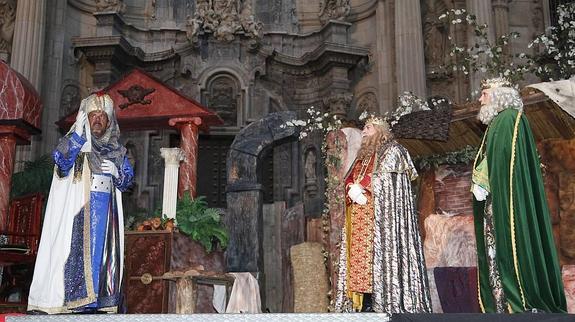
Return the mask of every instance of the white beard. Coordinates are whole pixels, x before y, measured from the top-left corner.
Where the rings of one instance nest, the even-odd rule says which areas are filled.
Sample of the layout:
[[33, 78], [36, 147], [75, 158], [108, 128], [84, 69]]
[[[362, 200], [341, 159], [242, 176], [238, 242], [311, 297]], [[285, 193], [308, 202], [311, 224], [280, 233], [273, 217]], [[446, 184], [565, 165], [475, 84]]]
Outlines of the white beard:
[[482, 123], [488, 125], [499, 112], [499, 110], [496, 105], [492, 104], [484, 104], [486, 105], [482, 105], [478, 114], [477, 117]]

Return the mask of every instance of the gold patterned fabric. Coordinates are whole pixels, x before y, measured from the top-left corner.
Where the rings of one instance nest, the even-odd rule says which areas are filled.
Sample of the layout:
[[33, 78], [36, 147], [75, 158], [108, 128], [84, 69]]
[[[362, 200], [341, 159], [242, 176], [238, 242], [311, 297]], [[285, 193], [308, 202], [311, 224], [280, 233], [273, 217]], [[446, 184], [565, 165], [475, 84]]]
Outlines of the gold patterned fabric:
[[[388, 141], [377, 152], [371, 178], [372, 195], [368, 198], [373, 205], [373, 242], [371, 246], [372, 262], [372, 303], [374, 311], [388, 313], [424, 313], [431, 312], [431, 303], [422, 245], [414, 203], [411, 182], [417, 175], [410, 157], [406, 149], [394, 141]], [[339, 312], [350, 312], [354, 310], [352, 298], [352, 285], [348, 281], [354, 279], [346, 254], [352, 241], [347, 236], [356, 234], [353, 219], [342, 231], [337, 288], [335, 303], [335, 310]], [[353, 214], [345, 219], [353, 218]]]
[[355, 205], [351, 211], [351, 222], [353, 229], [350, 238], [349, 257], [350, 273], [348, 282], [350, 291], [365, 293], [371, 293], [373, 289], [372, 286], [373, 246], [374, 227], [373, 212], [373, 203], [369, 202], [365, 205]]

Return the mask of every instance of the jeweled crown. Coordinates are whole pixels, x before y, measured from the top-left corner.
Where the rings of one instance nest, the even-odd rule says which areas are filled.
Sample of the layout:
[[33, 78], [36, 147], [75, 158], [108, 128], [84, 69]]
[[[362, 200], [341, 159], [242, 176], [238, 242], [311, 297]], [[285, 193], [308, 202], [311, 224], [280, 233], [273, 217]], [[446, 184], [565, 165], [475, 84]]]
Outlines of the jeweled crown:
[[481, 85], [482, 83], [482, 89], [490, 89], [502, 87], [513, 87], [513, 86], [509, 80], [503, 77], [494, 77], [496, 78], [486, 79], [482, 80]]
[[376, 116], [370, 116], [370, 117], [366, 119], [365, 124], [372, 123], [370, 124], [381, 125], [383, 126], [387, 124], [386, 120], [384, 118]]

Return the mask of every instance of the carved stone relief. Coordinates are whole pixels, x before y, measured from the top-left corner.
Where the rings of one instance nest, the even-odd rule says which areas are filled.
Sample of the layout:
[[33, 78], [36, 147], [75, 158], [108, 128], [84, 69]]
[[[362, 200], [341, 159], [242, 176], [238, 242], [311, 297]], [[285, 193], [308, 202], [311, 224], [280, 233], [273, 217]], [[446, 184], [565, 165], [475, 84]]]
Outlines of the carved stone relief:
[[317, 151], [313, 148], [311, 148], [306, 151], [305, 155], [304, 168], [305, 182], [304, 180], [305, 197], [311, 199], [316, 197], [318, 192], [317, 179], [317, 175], [316, 171], [317, 167]]
[[326, 24], [330, 20], [344, 20], [349, 14], [351, 9], [350, 0], [320, 0], [320, 7], [318, 15], [322, 25]]
[[7, 55], [11, 53], [11, 49], [13, 38], [14, 30], [14, 26], [16, 11], [16, 0], [0, 0], [0, 55]]
[[261, 36], [262, 23], [255, 21], [251, 4], [251, 0], [198, 0], [196, 4], [196, 11], [193, 17], [188, 17], [187, 22], [187, 38], [194, 43], [198, 43], [198, 36], [200, 32], [212, 33], [217, 40], [228, 42], [234, 40], [236, 34], [242, 32], [247, 36], [254, 39], [259, 39]]
[[323, 101], [324, 105], [329, 113], [333, 115], [337, 115], [342, 118], [346, 118], [348, 108], [352, 100], [353, 96], [352, 94], [339, 93], [341, 94], [336, 94], [326, 98]]
[[238, 107], [238, 95], [239, 93], [237, 84], [232, 78], [225, 76], [220, 76], [212, 80], [208, 85], [207, 102], [207, 106], [218, 114], [224, 120], [224, 126], [237, 126], [238, 120], [237, 121]]
[[126, 108], [131, 105], [135, 104], [139, 104], [146, 105], [151, 104], [151, 100], [144, 98], [148, 95], [154, 92], [156, 88], [144, 88], [137, 84], [136, 84], [125, 90], [118, 90], [118, 93], [125, 97], [129, 102], [118, 105], [122, 109]]
[[96, 8], [97, 12], [107, 12], [111, 11], [116, 12], [122, 14], [124, 13], [126, 9], [126, 5], [124, 4], [122, 0], [95, 0], [96, 4]]
[[81, 99], [79, 87], [75, 85], [66, 85], [62, 91], [60, 102], [60, 115], [62, 116], [67, 115], [77, 109], [80, 105]]
[[371, 114], [379, 114], [379, 110], [378, 105], [377, 98], [375, 94], [371, 92], [369, 92], [364, 94], [360, 97], [358, 101], [356, 110], [358, 115], [365, 111], [366, 111]]

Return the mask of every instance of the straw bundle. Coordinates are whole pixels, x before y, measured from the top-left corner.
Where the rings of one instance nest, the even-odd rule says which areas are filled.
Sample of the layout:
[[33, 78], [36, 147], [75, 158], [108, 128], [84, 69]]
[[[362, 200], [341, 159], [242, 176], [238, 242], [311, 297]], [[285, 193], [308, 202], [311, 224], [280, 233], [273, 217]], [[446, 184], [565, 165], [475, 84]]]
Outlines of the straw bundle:
[[318, 243], [305, 242], [291, 247], [290, 251], [293, 274], [294, 302], [294, 312], [298, 313], [321, 312], [327, 312], [328, 306], [328, 281], [326, 269], [322, 252], [322, 245]]

